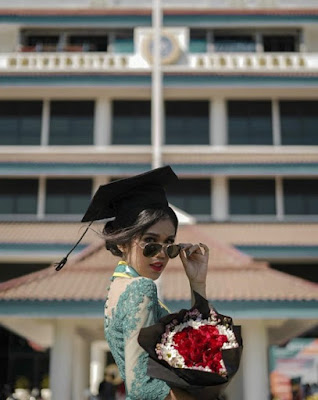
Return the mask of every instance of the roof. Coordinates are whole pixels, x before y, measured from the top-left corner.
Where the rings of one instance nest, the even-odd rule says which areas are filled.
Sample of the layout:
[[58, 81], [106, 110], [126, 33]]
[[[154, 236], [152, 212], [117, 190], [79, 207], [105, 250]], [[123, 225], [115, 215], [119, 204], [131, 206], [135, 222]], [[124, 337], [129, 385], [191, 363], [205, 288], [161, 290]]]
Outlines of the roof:
[[[202, 231], [200, 226], [184, 226], [180, 229], [179, 242], [190, 242], [195, 238], [207, 244], [210, 249], [210, 260], [208, 277], [207, 293], [209, 300], [238, 301], [242, 300], [257, 301], [287, 301], [308, 301], [313, 300], [318, 302], [318, 285], [271, 269], [266, 263], [256, 262], [250, 257], [229, 246], [213, 238], [210, 232]], [[106, 251], [102, 240], [98, 239], [78, 255], [72, 258], [64, 268], [58, 272], [52, 267], [0, 284], [0, 300], [70, 301], [93, 300], [104, 300], [109, 281], [118, 259]], [[161, 280], [161, 297], [166, 300], [182, 300], [188, 297], [188, 283], [180, 260], [178, 258], [170, 260]]]

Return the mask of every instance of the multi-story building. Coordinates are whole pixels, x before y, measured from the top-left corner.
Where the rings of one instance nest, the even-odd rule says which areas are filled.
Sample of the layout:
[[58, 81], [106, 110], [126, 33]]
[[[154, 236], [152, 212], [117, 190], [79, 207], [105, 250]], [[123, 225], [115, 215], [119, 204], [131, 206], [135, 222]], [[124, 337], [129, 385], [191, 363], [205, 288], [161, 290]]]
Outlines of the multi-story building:
[[[275, 269], [317, 283], [318, 235], [318, 6], [314, 0], [229, 0], [225, 1], [201, 0], [194, 5], [186, 0], [164, 2], [160, 43], [161, 67], [155, 64], [151, 5], [149, 1], [79, 0], [50, 3], [28, 0], [24, 2], [0, 0], [0, 254], [0, 277], [2, 281], [41, 269], [56, 261], [72, 243], [72, 232], [77, 233], [79, 221], [96, 187], [113, 179], [143, 172], [154, 166], [170, 164], [180, 177], [179, 184], [167, 189], [171, 203], [195, 219], [196, 225], [215, 238], [259, 260], [265, 260]], [[311, 320], [316, 318], [313, 303], [309, 302], [304, 315]]]

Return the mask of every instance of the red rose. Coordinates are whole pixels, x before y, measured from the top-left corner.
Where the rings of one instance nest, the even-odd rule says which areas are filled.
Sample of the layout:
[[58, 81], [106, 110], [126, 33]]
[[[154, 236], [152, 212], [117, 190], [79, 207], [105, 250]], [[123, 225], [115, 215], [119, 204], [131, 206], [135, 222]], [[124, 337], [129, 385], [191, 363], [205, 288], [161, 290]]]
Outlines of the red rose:
[[208, 325], [204, 325], [196, 329], [191, 327], [187, 327], [180, 332], [176, 333], [173, 338], [175, 346], [184, 359], [187, 367], [201, 366], [202, 368], [209, 367], [213, 372], [218, 373], [222, 367], [221, 363], [222, 357], [221, 349], [224, 343], [228, 342], [227, 336], [220, 334], [216, 326]]

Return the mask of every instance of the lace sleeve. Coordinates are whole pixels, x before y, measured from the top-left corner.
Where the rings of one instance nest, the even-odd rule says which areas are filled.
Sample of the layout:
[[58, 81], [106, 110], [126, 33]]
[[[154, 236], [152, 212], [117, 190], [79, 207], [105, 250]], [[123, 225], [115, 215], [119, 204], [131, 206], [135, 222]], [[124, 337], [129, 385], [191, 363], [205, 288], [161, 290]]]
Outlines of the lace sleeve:
[[169, 393], [170, 389], [167, 384], [163, 381], [147, 376], [147, 369], [148, 355], [139, 345], [137, 340], [140, 329], [153, 324], [158, 320], [159, 308], [156, 285], [151, 279], [144, 278], [134, 279], [132, 283], [126, 288], [125, 313], [125, 317], [123, 329], [125, 346], [125, 359], [126, 385], [129, 398], [133, 400], [163, 400]]

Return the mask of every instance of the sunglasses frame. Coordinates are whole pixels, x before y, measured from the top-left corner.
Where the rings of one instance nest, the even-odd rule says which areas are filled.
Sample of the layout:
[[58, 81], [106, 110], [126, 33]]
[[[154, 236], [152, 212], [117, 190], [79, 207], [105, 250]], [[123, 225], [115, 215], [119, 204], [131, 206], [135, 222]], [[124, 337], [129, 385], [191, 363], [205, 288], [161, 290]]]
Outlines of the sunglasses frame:
[[[146, 242], [140, 242], [139, 245], [143, 250], [143, 255], [148, 258], [151, 257], [152, 257], [161, 252], [162, 250], [163, 249], [166, 255], [171, 259], [176, 257], [179, 255], [181, 248], [182, 247], [178, 244], [173, 243], [169, 244], [163, 244], [156, 242], [144, 243]], [[147, 254], [147, 248], [149, 249], [150, 246], [152, 246], [155, 245], [159, 246], [156, 252], [152, 252], [149, 254]], [[177, 247], [178, 251], [176, 255], [172, 255], [174, 256], [169, 255], [169, 248], [171, 248], [172, 247]]]

